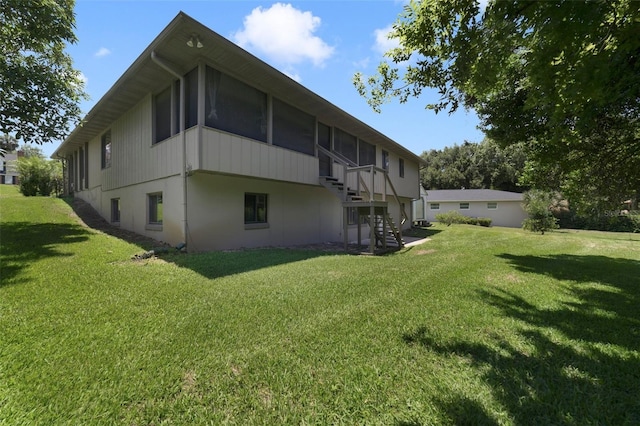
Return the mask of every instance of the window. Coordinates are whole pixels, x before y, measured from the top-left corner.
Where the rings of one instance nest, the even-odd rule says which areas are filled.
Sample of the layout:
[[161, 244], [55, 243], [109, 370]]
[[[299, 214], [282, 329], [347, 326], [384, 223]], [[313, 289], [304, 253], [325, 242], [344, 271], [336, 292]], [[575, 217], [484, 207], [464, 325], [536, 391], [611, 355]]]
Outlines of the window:
[[85, 149], [81, 148], [78, 151], [79, 176], [78, 183], [78, 190], [82, 190], [84, 187], [85, 171], [84, 150]]
[[273, 110], [273, 145], [279, 146], [285, 148], [311, 155], [315, 155], [315, 118], [304, 112], [275, 98], [272, 100]]
[[387, 151], [383, 150], [382, 151], [382, 167], [383, 169], [388, 171], [389, 169], [389, 154]]
[[205, 125], [211, 127], [263, 142], [267, 142], [267, 98], [266, 94], [238, 80], [208, 66], [206, 72], [205, 99]]
[[431, 203], [429, 204], [430, 210], [439, 210], [440, 208], [440, 204], [438, 203]]
[[88, 142], [85, 143], [84, 156], [84, 164], [85, 162], [84, 171], [84, 175], [85, 173], [84, 179], [85, 189], [89, 189], [89, 155]]
[[172, 136], [172, 95], [171, 86], [155, 96], [154, 103], [154, 143], [157, 143], [166, 139]]
[[[197, 107], [198, 109], [198, 68], [196, 67], [184, 76], [185, 90], [185, 129], [191, 128], [197, 124], [198, 114]], [[175, 86], [179, 88], [179, 84]], [[179, 111], [179, 107], [175, 109]], [[179, 99], [179, 92], [177, 99]]]
[[487, 209], [497, 209], [497, 202], [488, 202], [487, 205]]
[[259, 224], [267, 224], [267, 194], [263, 194], [245, 193], [244, 216], [244, 222], [246, 225]]
[[405, 173], [404, 172], [404, 161], [401, 157], [399, 160], [399, 177], [404, 178]]
[[157, 193], [153, 194], [148, 194], [148, 225], [162, 225], [163, 221], [163, 197], [162, 193]]
[[[318, 144], [324, 148], [329, 151], [331, 150], [331, 128], [324, 124], [318, 122]], [[318, 153], [319, 162], [319, 166], [320, 176], [332, 176], [332, 159], [327, 155], [321, 152]]]
[[111, 222], [114, 223], [119, 223], [120, 221], [120, 199], [118, 198], [113, 198], [115, 199], [111, 199]]
[[356, 137], [337, 128], [334, 128], [334, 150], [353, 162], [355, 164], [357, 164], [357, 139]]
[[359, 141], [359, 165], [376, 165], [376, 146], [363, 141]]
[[103, 169], [106, 168], [111, 167], [111, 130], [109, 130], [103, 134], [101, 140], [101, 164]]
[[469, 203], [467, 202], [461, 202], [459, 205], [460, 210], [468, 210], [469, 208]]

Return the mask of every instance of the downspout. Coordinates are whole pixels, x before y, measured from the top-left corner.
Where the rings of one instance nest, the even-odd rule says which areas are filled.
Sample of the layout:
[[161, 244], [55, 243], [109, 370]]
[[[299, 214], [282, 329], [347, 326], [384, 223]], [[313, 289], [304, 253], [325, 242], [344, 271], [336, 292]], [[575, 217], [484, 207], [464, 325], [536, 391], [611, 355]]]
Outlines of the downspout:
[[188, 248], [188, 241], [187, 204], [187, 169], [186, 146], [185, 123], [185, 80], [183, 76], [173, 69], [158, 56], [154, 49], [151, 53], [151, 60], [168, 72], [176, 77], [180, 82], [180, 99], [179, 114], [180, 120], [179, 127], [181, 135], [182, 153], [182, 163], [181, 176], [183, 184], [183, 213], [184, 217], [183, 224], [183, 229], [184, 243], [186, 243]]

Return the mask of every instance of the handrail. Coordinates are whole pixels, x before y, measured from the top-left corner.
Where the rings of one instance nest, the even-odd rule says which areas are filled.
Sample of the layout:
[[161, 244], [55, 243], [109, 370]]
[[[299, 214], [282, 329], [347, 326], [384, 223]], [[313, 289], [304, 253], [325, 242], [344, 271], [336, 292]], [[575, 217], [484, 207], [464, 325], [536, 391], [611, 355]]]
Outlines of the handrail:
[[[358, 177], [358, 181], [364, 188], [364, 192], [369, 193], [369, 201], [374, 201], [375, 190], [375, 186], [373, 178], [373, 172], [377, 171], [383, 173], [385, 178], [385, 181], [389, 186], [395, 199], [400, 207], [401, 217], [401, 225], [405, 223], [408, 219], [408, 216], [403, 208], [396, 190], [390, 178], [387, 170], [374, 165], [359, 166], [354, 162], [337, 152], [328, 150], [317, 143], [316, 145], [319, 151], [333, 159], [344, 167], [344, 183], [346, 186], [346, 178], [349, 173], [357, 173]], [[360, 172], [362, 171], [368, 171], [372, 173], [372, 181], [373, 186], [370, 190]], [[386, 190], [382, 192], [383, 198], [386, 194]]]
[[400, 208], [401, 216], [402, 218], [401, 225], [405, 223], [408, 219], [408, 217], [401, 203], [398, 195], [393, 184], [388, 175], [388, 173], [385, 173], [385, 178], [389, 185], [396, 200], [397, 201]]
[[341, 154], [337, 152], [328, 150], [317, 143], [316, 146], [319, 150], [321, 152], [330, 157], [339, 163], [344, 166], [355, 167], [359, 166], [357, 164]]

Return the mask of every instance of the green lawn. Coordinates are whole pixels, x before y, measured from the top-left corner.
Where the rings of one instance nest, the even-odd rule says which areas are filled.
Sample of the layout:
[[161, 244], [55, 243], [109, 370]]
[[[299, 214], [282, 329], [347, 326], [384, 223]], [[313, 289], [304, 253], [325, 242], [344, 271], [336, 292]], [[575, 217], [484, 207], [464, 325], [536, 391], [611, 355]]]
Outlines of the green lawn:
[[0, 186], [1, 243], [0, 320], [0, 424], [147, 425], [220, 424], [358, 424], [407, 425], [454, 424], [640, 424], [640, 235], [587, 232], [553, 232], [542, 236], [518, 230], [460, 225], [429, 228], [430, 241], [388, 256], [356, 256], [305, 250], [277, 249], [201, 254], [170, 254], [159, 260], [130, 261], [142, 248], [81, 226], [64, 200], [21, 197], [12, 187]]

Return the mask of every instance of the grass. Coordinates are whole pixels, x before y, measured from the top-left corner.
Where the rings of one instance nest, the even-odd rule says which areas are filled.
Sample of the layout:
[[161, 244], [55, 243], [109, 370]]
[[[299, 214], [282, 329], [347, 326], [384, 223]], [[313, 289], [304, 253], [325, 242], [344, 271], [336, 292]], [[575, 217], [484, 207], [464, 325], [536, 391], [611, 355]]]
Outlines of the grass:
[[354, 256], [308, 250], [274, 249], [164, 256], [158, 260], [130, 261], [143, 248], [81, 226], [64, 200], [21, 197], [12, 187], [0, 186], [0, 424], [117, 424], [140, 425], [206, 424], [379, 424], [392, 425], [465, 424], [640, 424], [640, 235], [590, 232], [553, 232], [542, 236], [513, 229], [466, 226], [433, 227], [423, 231], [430, 241], [385, 257]]

